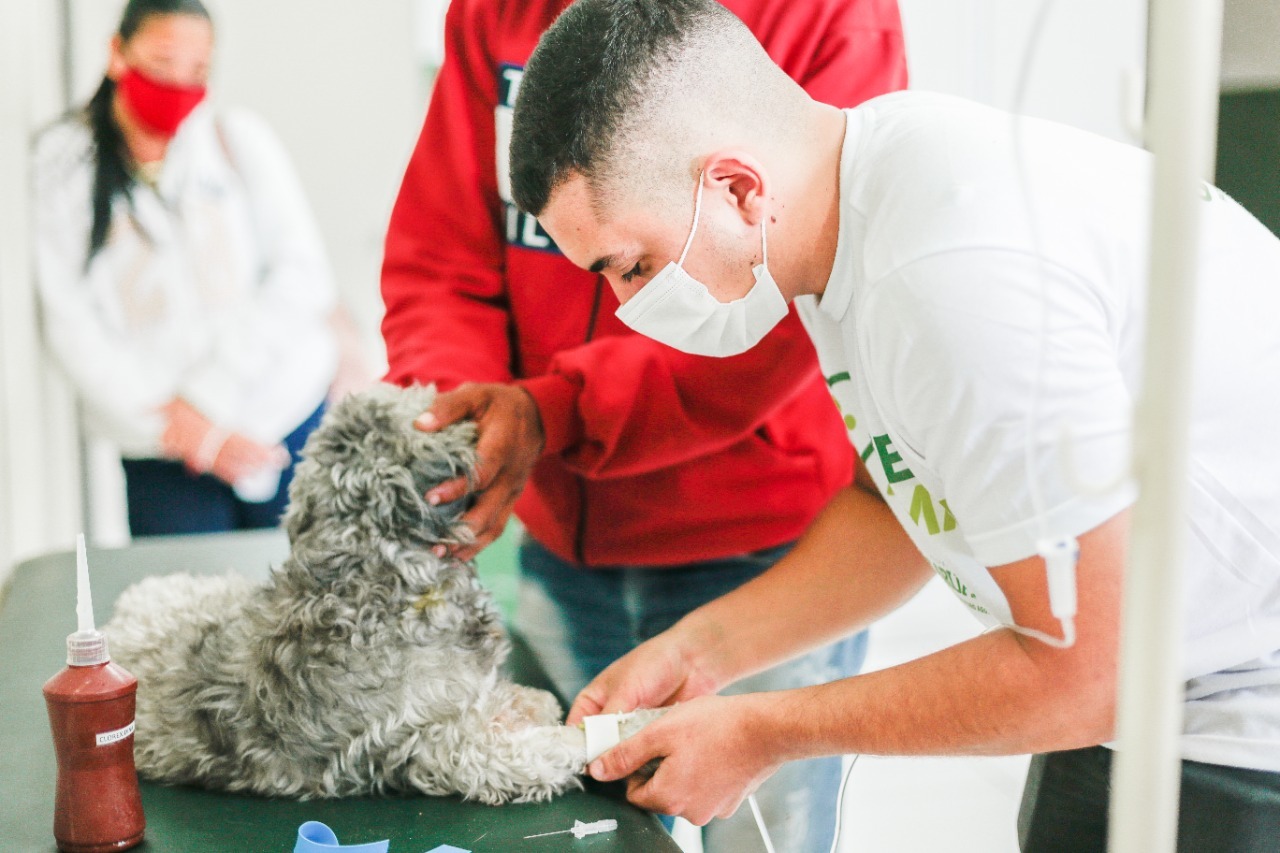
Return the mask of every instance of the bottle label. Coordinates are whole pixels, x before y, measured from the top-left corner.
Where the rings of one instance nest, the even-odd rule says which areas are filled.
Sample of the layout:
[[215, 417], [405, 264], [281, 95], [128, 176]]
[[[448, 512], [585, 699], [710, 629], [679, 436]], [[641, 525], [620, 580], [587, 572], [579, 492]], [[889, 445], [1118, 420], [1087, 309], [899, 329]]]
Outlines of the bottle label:
[[135, 722], [131, 721], [127, 726], [115, 730], [96, 734], [96, 746], [104, 746], [116, 743], [123, 740], [131, 735], [135, 732]]

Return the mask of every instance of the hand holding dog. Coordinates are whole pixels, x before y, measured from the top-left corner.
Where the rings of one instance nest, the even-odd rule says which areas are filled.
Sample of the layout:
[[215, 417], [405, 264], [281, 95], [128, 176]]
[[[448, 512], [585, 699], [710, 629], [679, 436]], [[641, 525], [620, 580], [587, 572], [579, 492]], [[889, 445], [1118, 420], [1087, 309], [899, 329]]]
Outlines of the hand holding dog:
[[[724, 697], [712, 696], [698, 698], [674, 708], [591, 763], [589, 771], [596, 780], [609, 781], [628, 778], [628, 800], [640, 807], [663, 814], [682, 816], [696, 825], [704, 825], [716, 817], [730, 817], [742, 802], [776, 771], [784, 760], [770, 693]], [[655, 759], [662, 759], [652, 776], [636, 772]]]
[[[453, 557], [468, 561], [500, 535], [545, 445], [545, 435], [536, 403], [525, 390], [517, 386], [498, 383], [467, 383], [450, 392], [439, 394], [429, 409], [417, 418], [414, 426], [429, 433], [466, 418], [474, 419], [478, 432], [476, 451], [479, 460], [474, 483], [470, 486], [465, 478], [455, 478], [432, 489], [425, 495], [431, 504], [442, 504], [461, 499], [472, 489], [477, 493], [477, 501], [462, 518], [475, 534], [475, 543], [453, 548]], [[445, 545], [436, 548], [438, 556], [444, 556]]]

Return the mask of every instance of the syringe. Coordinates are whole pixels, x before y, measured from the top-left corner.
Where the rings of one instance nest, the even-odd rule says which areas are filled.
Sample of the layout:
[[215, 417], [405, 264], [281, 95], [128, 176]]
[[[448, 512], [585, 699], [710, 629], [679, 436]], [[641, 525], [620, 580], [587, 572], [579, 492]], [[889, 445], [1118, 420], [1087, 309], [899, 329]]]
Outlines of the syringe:
[[591, 823], [585, 823], [579, 820], [575, 820], [574, 828], [564, 830], [525, 836], [525, 839], [572, 833], [575, 837], [580, 839], [586, 836], [615, 830], [618, 822], [614, 819], [604, 819]]

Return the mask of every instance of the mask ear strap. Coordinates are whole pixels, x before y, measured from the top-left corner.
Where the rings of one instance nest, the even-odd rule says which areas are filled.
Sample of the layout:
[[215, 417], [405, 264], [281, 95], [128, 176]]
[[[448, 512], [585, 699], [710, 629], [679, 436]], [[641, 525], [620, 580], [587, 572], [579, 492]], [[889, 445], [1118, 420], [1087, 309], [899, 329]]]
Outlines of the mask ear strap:
[[762, 215], [761, 228], [762, 254], [762, 264], [766, 269], [768, 266], [767, 241], [767, 213]]
[[702, 179], [704, 173], [700, 171], [698, 180], [693, 221], [690, 233], [676, 266], [682, 267], [690, 248], [695, 235], [700, 215], [700, 209], [703, 192], [703, 184]]

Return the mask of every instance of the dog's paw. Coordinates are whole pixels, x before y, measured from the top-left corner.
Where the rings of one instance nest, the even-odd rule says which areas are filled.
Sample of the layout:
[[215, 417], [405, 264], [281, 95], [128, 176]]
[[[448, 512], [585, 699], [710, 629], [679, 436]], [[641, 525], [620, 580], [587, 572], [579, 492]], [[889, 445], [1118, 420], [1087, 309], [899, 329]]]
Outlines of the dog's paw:
[[533, 729], [524, 769], [531, 776], [518, 795], [514, 798], [513, 802], [535, 802], [547, 800], [570, 789], [576, 790], [582, 787], [581, 775], [585, 772], [585, 737], [583, 731], [573, 726], [552, 725]]
[[547, 691], [534, 688], [516, 685], [518, 693], [516, 704], [522, 711], [524, 718], [530, 722], [538, 725], [555, 726], [561, 722], [563, 713], [558, 701], [554, 695]]
[[556, 698], [547, 691], [516, 684], [506, 684], [504, 692], [499, 700], [500, 706], [494, 719], [502, 728], [513, 731], [533, 726], [558, 726], [562, 719], [562, 711]]

